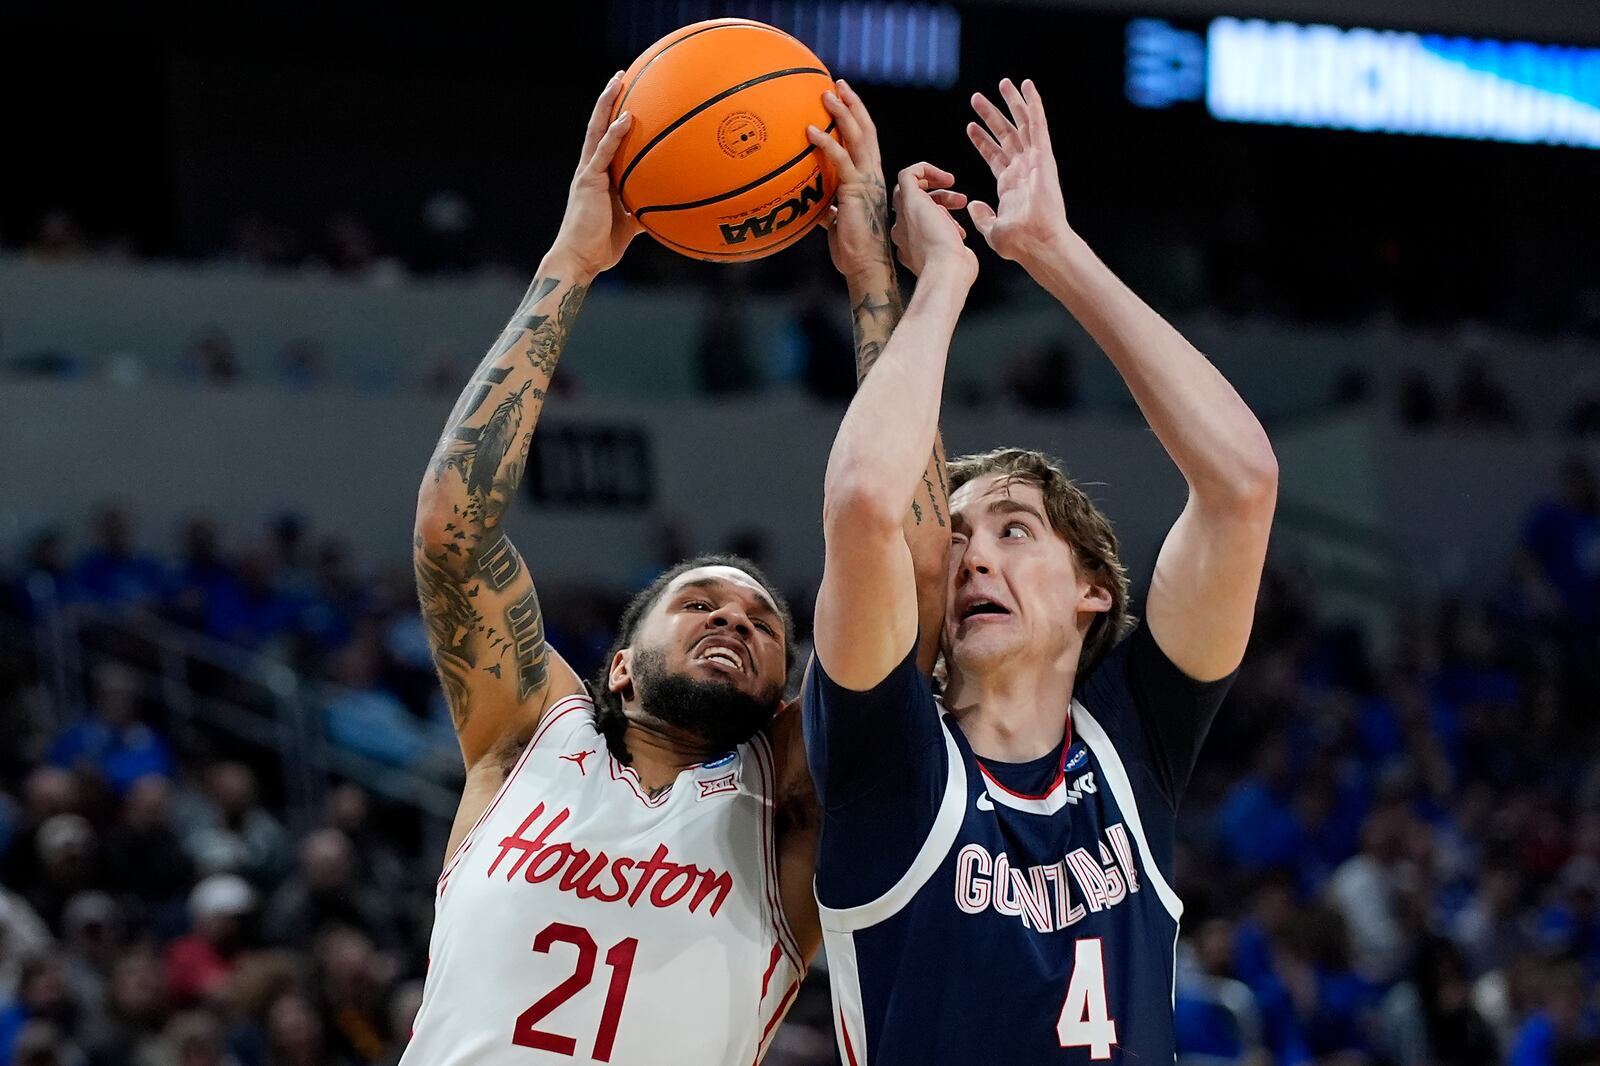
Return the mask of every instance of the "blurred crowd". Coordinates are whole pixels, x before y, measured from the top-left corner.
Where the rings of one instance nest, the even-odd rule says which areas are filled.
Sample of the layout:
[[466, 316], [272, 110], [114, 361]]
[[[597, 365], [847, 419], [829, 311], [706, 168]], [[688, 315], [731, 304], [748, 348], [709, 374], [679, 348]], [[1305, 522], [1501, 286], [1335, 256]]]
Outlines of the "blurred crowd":
[[[1514, 537], [1508, 565], [1445, 603], [1409, 605], [1385, 637], [1326, 618], [1306, 574], [1282, 560], [1268, 570], [1249, 658], [1206, 746], [1181, 818], [1177, 884], [1186, 906], [1176, 997], [1183, 1061], [1326, 1066], [1580, 1066], [1600, 1059], [1600, 489], [1591, 470], [1574, 460]], [[199, 640], [288, 663], [305, 679], [330, 740], [381, 764], [460, 772], [416, 610], [409, 568], [359, 574], [340, 542], [287, 515], [248, 541], [229, 545], [205, 518], [185, 523], [168, 552], [145, 552], [129, 510], [107, 504], [82, 538], [43, 534], [0, 582], [0, 618], [9, 628], [0, 662], [0, 704], [14, 727], [0, 766], [0, 1066], [255, 1066], [392, 1063], [403, 1048], [420, 994], [438, 858], [406, 812], [348, 781], [335, 784], [314, 811], [289, 810], [270, 756], [179, 731], [169, 693], [100, 643], [77, 705], [30, 649], [30, 638], [60, 605], [79, 605], [133, 628], [173, 627]], [[622, 600], [655, 573], [655, 562], [611, 588], [544, 588], [549, 639], [586, 674], [605, 652]], [[834, 1062], [824, 962], [819, 963], [769, 1062], [791, 1066]], [[743, 531], [732, 545], [694, 545], [664, 525], [658, 563], [704, 546], [763, 553], [760, 531]]]

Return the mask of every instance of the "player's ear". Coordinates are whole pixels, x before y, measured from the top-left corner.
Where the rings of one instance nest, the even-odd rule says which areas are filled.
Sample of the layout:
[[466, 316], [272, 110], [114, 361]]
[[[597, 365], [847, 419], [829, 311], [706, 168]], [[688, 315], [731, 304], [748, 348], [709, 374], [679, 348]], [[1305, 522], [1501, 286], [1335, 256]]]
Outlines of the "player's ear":
[[632, 648], [624, 648], [618, 650], [614, 656], [608, 672], [607, 682], [609, 691], [620, 695], [624, 702], [633, 701], [635, 696], [632, 674]]
[[1077, 608], [1078, 612], [1105, 613], [1112, 609], [1113, 599], [1110, 589], [1105, 585], [1088, 582], [1080, 584]]

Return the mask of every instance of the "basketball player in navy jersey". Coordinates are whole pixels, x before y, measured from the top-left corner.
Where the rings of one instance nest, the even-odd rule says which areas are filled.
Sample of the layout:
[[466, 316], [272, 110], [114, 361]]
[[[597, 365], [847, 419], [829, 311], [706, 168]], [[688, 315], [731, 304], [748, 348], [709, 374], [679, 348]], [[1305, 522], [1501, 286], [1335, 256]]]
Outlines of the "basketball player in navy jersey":
[[951, 541], [941, 642], [948, 678], [941, 701], [911, 662], [919, 630], [910, 561], [898, 527], [934, 433], [946, 350], [975, 263], [931, 202], [902, 181], [895, 243], [920, 282], [903, 319], [848, 411], [830, 455], [825, 494], [826, 565], [815, 618], [816, 657], [804, 693], [805, 737], [824, 815], [816, 886], [832, 980], [841, 1058], [845, 1063], [1172, 1063], [1174, 955], [1181, 904], [1172, 887], [1175, 814], [1205, 734], [1245, 650], [1274, 507], [1277, 464], [1263, 428], [1212, 364], [1114, 277], [1068, 225], [1043, 108], [1033, 83], [1000, 83], [1009, 117], [979, 94], [969, 135], [997, 179], [998, 204], [970, 203], [969, 219], [996, 252], [1020, 265], [1083, 324], [1108, 354], [1189, 486], [1188, 501], [1161, 548], [1141, 622], [1132, 623], [1114, 531], [1090, 500], [1044, 455], [1011, 449], [951, 461]]

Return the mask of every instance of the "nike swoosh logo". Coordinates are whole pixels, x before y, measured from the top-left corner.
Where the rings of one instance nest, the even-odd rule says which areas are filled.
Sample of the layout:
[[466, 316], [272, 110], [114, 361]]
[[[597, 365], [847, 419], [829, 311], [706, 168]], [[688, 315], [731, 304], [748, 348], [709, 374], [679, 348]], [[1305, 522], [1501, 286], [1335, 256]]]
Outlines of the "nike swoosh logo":
[[992, 811], [995, 809], [994, 804], [987, 792], [983, 792], [978, 795], [975, 804], [978, 810], [985, 811]]

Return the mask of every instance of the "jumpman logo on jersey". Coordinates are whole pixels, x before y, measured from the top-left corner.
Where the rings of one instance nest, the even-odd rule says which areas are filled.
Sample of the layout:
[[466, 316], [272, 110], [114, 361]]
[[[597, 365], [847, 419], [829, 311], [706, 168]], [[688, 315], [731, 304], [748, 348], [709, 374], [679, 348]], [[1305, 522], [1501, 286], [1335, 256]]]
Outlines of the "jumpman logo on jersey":
[[587, 750], [576, 753], [560, 755], [560, 759], [571, 761], [577, 765], [581, 776], [586, 776], [586, 768], [584, 765], [584, 760], [595, 752], [591, 750]]

